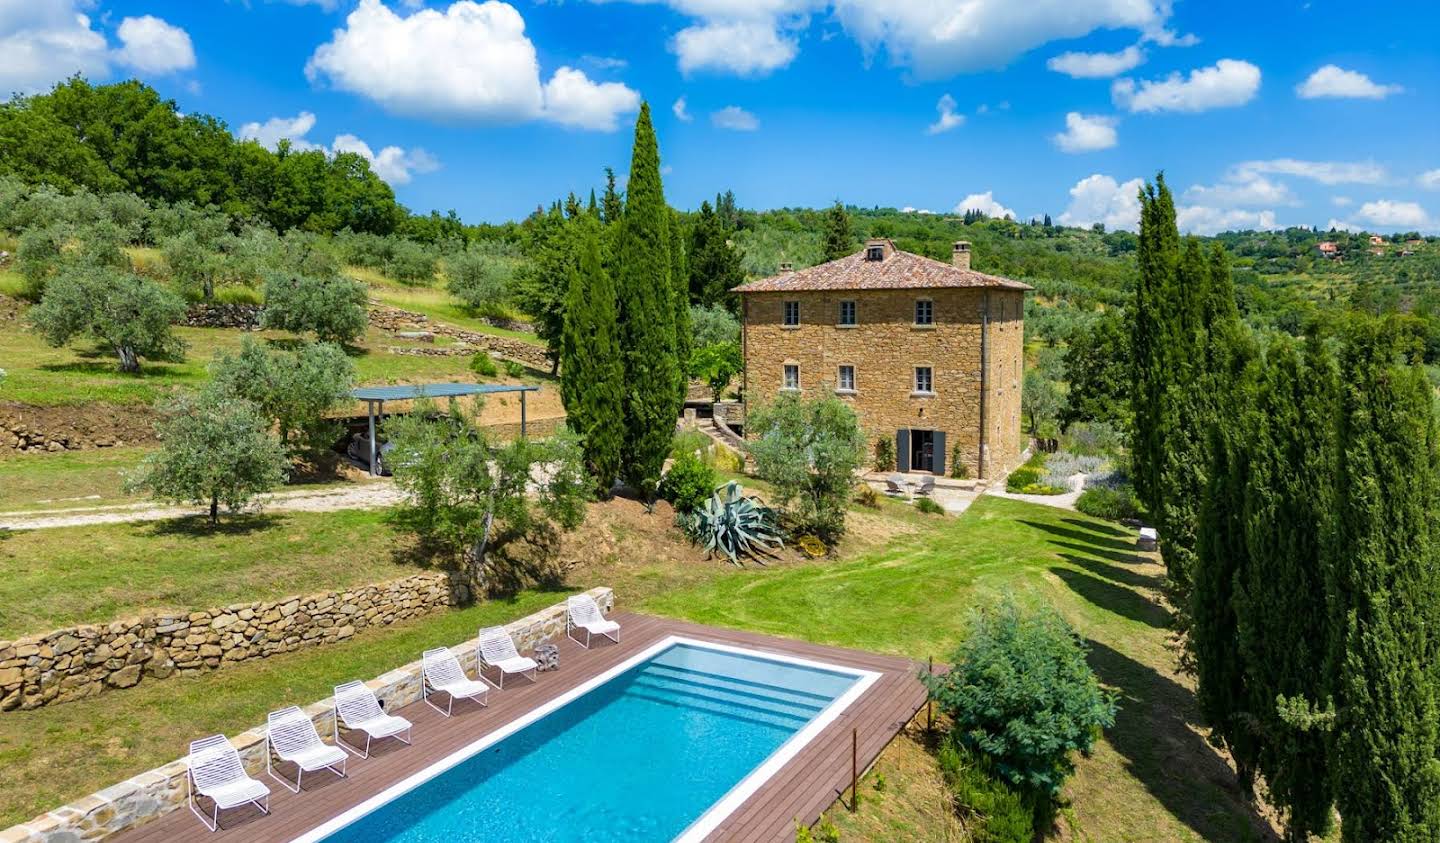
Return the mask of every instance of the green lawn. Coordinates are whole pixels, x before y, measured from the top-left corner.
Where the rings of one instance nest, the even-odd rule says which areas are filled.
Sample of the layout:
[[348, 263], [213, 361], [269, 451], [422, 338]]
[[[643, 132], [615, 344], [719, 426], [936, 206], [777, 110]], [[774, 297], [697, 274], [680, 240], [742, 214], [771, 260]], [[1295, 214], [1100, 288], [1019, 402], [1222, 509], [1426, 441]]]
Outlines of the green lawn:
[[101, 622], [151, 609], [201, 609], [235, 603], [331, 589], [407, 575], [416, 570], [395, 560], [396, 539], [380, 511], [353, 510], [323, 513], [294, 512], [230, 517], [216, 530], [197, 519], [9, 532], [0, 532], [0, 639], [76, 623]]
[[1226, 765], [1193, 726], [1197, 713], [1190, 685], [1173, 674], [1166, 612], [1152, 597], [1160, 583], [1161, 567], [1135, 556], [1129, 535], [1108, 523], [1048, 507], [984, 496], [963, 515], [910, 540], [839, 563], [739, 572], [688, 590], [659, 594], [645, 601], [642, 610], [701, 622], [901, 655], [920, 660], [932, 655], [943, 661], [954, 644], [967, 612], [1004, 594], [1055, 605], [1090, 643], [1092, 665], [1103, 683], [1120, 691], [1122, 708], [1116, 724], [1069, 785], [1071, 839], [1104, 841], [1261, 840], [1262, 823], [1242, 798]]
[[136, 497], [125, 495], [123, 472], [134, 470], [151, 449], [143, 447], [122, 447], [80, 451], [72, 451], [0, 458], [0, 511], [98, 506], [108, 504], [137, 502]]

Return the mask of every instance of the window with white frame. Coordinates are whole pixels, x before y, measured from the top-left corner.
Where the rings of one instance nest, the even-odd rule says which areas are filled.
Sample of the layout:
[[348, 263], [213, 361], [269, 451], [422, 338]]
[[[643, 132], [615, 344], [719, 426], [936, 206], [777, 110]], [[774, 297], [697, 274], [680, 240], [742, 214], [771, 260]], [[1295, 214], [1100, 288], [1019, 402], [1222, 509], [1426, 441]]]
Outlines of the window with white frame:
[[927, 366], [917, 366], [914, 370], [914, 391], [918, 393], [933, 393], [933, 371], [931, 367]]
[[798, 326], [800, 323], [800, 305], [798, 301], [785, 301], [783, 304], [783, 324], [786, 326]]
[[837, 391], [846, 392], [855, 392], [855, 367], [852, 365], [840, 365], [838, 368], [837, 387]]
[[934, 324], [934, 304], [932, 300], [928, 299], [918, 299], [915, 303], [914, 325], [930, 325]]
[[785, 364], [783, 370], [783, 388], [789, 390], [796, 390], [800, 389], [800, 376], [798, 364]]
[[844, 326], [852, 326], [856, 324], [856, 303], [852, 300], [840, 301], [838, 324]]

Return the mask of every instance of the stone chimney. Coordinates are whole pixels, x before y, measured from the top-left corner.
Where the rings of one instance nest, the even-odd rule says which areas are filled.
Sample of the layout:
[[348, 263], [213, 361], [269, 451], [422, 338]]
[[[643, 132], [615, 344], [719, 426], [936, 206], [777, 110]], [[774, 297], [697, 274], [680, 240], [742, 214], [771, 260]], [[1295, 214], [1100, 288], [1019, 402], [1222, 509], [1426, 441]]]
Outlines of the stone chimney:
[[866, 241], [865, 256], [865, 260], [870, 261], [882, 261], [891, 256], [893, 246], [887, 238], [872, 238]]
[[963, 270], [969, 270], [971, 267], [971, 244], [967, 241], [955, 241], [953, 245], [952, 261], [952, 265]]

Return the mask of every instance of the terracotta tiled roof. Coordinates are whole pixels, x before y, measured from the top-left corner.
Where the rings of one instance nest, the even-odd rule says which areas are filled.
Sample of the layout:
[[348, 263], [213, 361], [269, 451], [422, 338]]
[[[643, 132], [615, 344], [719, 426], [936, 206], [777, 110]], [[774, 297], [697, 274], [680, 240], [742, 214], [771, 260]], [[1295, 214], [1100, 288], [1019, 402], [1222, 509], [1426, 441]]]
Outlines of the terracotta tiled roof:
[[865, 250], [816, 266], [742, 284], [734, 290], [741, 293], [836, 290], [965, 288], [993, 288], [1024, 291], [1033, 289], [1030, 285], [1004, 277], [989, 275], [895, 249], [891, 245], [884, 260], [870, 261], [865, 259]]

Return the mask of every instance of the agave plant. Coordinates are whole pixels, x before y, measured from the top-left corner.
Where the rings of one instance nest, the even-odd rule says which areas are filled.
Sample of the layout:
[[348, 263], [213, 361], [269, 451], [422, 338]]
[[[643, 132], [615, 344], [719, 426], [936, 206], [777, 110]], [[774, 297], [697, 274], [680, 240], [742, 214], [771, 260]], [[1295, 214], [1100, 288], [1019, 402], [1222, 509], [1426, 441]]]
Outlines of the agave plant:
[[764, 505], [755, 496], [745, 496], [739, 482], [730, 481], [685, 518], [685, 530], [695, 542], [703, 546], [709, 555], [724, 554], [732, 564], [739, 565], [742, 554], [763, 563], [763, 556], [771, 554], [771, 546], [783, 545], [775, 511]]

